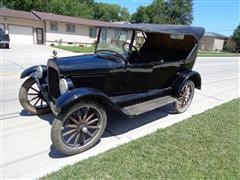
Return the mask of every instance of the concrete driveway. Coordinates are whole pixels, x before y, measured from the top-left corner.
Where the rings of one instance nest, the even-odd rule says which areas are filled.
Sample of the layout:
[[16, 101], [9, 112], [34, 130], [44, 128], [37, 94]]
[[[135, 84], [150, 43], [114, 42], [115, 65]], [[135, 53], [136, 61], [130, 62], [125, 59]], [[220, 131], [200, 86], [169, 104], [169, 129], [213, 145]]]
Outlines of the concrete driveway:
[[[8, 178], [36, 178], [56, 170], [64, 166], [95, 155], [117, 146], [155, 131], [160, 128], [164, 128], [215, 106], [223, 103], [235, 98], [239, 97], [239, 81], [240, 77], [239, 66], [240, 60], [238, 57], [210, 58], [198, 58], [194, 67], [202, 76], [202, 91], [196, 90], [195, 96], [192, 104], [188, 111], [182, 114], [175, 115], [171, 113], [171, 104], [137, 117], [133, 119], [129, 119], [112, 114], [109, 119], [106, 131], [100, 142], [93, 148], [88, 151], [78, 155], [67, 157], [60, 154], [53, 148], [50, 138], [50, 132], [51, 124], [54, 118], [52, 114], [40, 116], [32, 116], [23, 111], [18, 102], [18, 91], [20, 86], [23, 81], [19, 79], [19, 75], [23, 68], [37, 64], [46, 64], [46, 60], [50, 57], [52, 48], [45, 46], [16, 46], [9, 50], [6, 49], [0, 50], [1, 54], [1, 101], [0, 128], [1, 152], [0, 173], [3, 179]], [[58, 56], [62, 56], [73, 55], [73, 53], [62, 51], [58, 51]]]

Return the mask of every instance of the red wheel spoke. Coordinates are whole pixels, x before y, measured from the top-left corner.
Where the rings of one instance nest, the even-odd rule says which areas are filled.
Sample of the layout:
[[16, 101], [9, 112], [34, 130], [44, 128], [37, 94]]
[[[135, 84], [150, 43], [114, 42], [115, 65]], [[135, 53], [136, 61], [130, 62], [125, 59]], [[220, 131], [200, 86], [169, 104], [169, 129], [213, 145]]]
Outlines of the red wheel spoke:
[[87, 108], [87, 110], [85, 112], [83, 119], [83, 121], [85, 121], [89, 111], [89, 108]]
[[78, 134], [75, 139], [74, 144], [74, 145], [78, 145], [76, 144], [78, 143], [80, 138], [80, 134]]
[[66, 142], [69, 143], [77, 134], [77, 132], [74, 133], [68, 138]]
[[64, 128], [77, 128], [77, 125], [71, 124], [67, 124], [69, 125], [65, 125]]
[[98, 121], [100, 119], [97, 118], [92, 120], [87, 123], [88, 125], [93, 124], [93, 123]]
[[89, 126], [86, 128], [91, 129], [99, 129], [99, 126]]
[[64, 133], [63, 136], [66, 136], [76, 131], [77, 130], [73, 129], [71, 130], [70, 130]]
[[77, 125], [80, 123], [74, 118], [70, 116], [69, 115], [69, 119], [75, 123]]
[[85, 121], [86, 123], [96, 114], [94, 113], [89, 116], [87, 118]]
[[80, 109], [79, 111], [78, 109], [77, 114], [79, 121], [83, 121], [82, 120]]

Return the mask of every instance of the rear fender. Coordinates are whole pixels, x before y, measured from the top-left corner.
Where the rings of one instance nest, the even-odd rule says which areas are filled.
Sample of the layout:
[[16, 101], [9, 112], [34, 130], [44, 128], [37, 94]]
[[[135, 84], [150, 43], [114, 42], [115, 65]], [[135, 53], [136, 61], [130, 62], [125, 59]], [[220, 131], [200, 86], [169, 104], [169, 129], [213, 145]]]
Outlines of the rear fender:
[[188, 70], [184, 70], [186, 71], [179, 72], [177, 76], [176, 81], [173, 83], [172, 88], [173, 89], [172, 94], [173, 96], [178, 97], [182, 88], [187, 81], [189, 80], [193, 81], [193, 82], [195, 86], [195, 88], [200, 89], [201, 89], [201, 77], [199, 73], [195, 71]]
[[[21, 73], [20, 78], [22, 79], [29, 76], [34, 72], [36, 71], [37, 66], [32, 66], [26, 69]], [[43, 69], [44, 75], [48, 74], [46, 73], [47, 71], [47, 66], [45, 65], [41, 65]]]
[[112, 108], [125, 115], [127, 115], [121, 111], [118, 106], [111, 101], [108, 96], [107, 96], [103, 93], [95, 89], [89, 88], [77, 88], [72, 90], [71, 90], [66, 93], [65, 93], [59, 97], [56, 101], [55, 105], [54, 110], [58, 115], [62, 113], [67, 111], [69, 107], [70, 107], [82, 100], [95, 100], [106, 106], [110, 106]]

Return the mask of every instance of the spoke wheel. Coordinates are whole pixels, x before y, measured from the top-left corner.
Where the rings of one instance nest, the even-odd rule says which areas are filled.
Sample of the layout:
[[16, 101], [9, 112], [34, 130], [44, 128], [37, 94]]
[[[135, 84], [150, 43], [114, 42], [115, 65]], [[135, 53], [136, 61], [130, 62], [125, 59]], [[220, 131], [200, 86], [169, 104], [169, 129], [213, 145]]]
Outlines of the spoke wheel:
[[189, 80], [185, 84], [182, 88], [178, 98], [176, 102], [175, 103], [176, 112], [179, 113], [185, 112], [187, 110], [191, 103], [194, 95], [194, 91], [195, 87], [193, 82]]
[[63, 119], [59, 118], [59, 117], [54, 120], [52, 127], [51, 133], [52, 141], [55, 147], [62, 153], [67, 155], [71, 155], [79, 153], [84, 151], [88, 149], [94, 145], [99, 140], [105, 129], [106, 125], [106, 114], [104, 108], [99, 104], [95, 102], [82, 102], [70, 108], [67, 114], [63, 116]]
[[48, 113], [50, 110], [50, 108], [40, 91], [37, 85], [34, 80], [35, 79], [29, 78], [23, 84], [20, 89], [19, 96], [19, 100], [24, 109], [34, 114], [41, 114]]

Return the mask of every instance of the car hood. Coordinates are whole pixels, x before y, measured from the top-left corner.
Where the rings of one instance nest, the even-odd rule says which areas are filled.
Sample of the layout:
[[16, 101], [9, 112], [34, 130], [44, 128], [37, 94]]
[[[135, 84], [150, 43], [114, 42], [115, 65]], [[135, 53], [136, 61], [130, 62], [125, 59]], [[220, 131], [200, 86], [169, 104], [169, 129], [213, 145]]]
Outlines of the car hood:
[[81, 73], [88, 74], [92, 74], [107, 73], [120, 70], [124, 67], [124, 63], [125, 64], [123, 60], [107, 56], [105, 57], [94, 54], [92, 55], [85, 55], [68, 57], [56, 58], [55, 60], [58, 66], [61, 73], [66, 74], [72, 75], [72, 74], [76, 75], [80, 75]]

